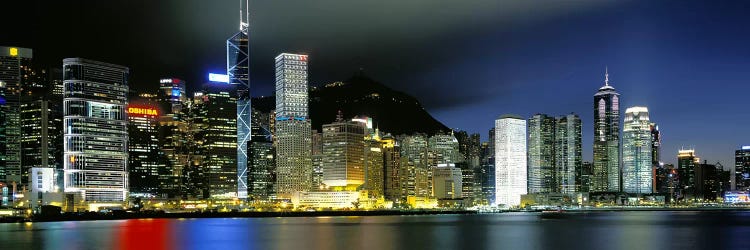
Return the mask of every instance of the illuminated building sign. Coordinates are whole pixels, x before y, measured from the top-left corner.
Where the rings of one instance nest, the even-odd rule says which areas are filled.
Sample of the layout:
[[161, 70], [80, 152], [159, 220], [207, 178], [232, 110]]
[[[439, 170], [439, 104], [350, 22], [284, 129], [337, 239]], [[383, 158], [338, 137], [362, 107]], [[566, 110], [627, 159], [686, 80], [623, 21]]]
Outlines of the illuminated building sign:
[[221, 74], [209, 73], [208, 77], [210, 82], [216, 82], [229, 83], [229, 76], [224, 74]]
[[724, 202], [727, 203], [748, 203], [750, 202], [750, 198], [747, 191], [728, 191], [725, 193]]
[[175, 89], [172, 90], [172, 97], [179, 97], [181, 96], [180, 89], [175, 88]]
[[750, 146], [742, 146], [741, 149], [744, 150], [750, 150]]
[[16, 48], [11, 47], [10, 49], [9, 47], [9, 52], [10, 56], [18, 56], [18, 49]]
[[141, 115], [149, 115], [156, 116], [159, 114], [158, 113], [157, 109], [153, 108], [143, 107], [128, 107], [128, 114]]

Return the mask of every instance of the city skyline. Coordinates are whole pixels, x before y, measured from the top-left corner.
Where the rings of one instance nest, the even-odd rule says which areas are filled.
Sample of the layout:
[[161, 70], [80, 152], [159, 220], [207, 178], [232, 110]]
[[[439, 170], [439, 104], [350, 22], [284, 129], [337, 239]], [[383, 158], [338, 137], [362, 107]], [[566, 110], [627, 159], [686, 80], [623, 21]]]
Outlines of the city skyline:
[[[317, 59], [310, 82], [318, 85], [346, 78], [359, 68], [392, 87], [417, 96], [431, 114], [450, 127], [482, 134], [483, 141], [494, 117], [510, 111], [528, 117], [536, 113], [562, 114], [572, 112], [580, 113], [583, 124], [583, 160], [592, 161], [591, 113], [586, 111], [589, 104], [583, 96], [590, 95], [602, 82], [603, 68], [609, 65], [612, 83], [624, 96], [622, 106], [645, 105], [657, 116], [664, 131], [663, 162], [676, 163], [676, 152], [683, 147], [693, 147], [701, 151], [704, 159], [729, 165], [734, 161], [731, 151], [744, 143], [733, 134], [741, 130], [740, 123], [728, 118], [731, 114], [744, 112], [739, 106], [738, 91], [723, 93], [709, 87], [720, 82], [729, 89], [747, 89], [740, 77], [749, 51], [742, 46], [750, 37], [739, 31], [747, 17], [740, 14], [745, 6], [721, 5], [705, 5], [698, 1], [688, 1], [676, 9], [663, 2], [649, 3], [596, 3], [586, 2], [548, 7], [539, 6], [534, 2], [509, 4], [509, 10], [539, 9], [544, 14], [536, 18], [478, 12], [480, 18], [463, 24], [475, 26], [485, 38], [474, 42], [455, 36], [448, 41], [415, 50], [415, 57], [397, 61], [393, 54], [415, 49], [425, 38], [407, 36], [403, 47], [383, 46], [374, 53], [360, 50], [371, 45], [362, 33], [349, 27], [334, 26], [336, 31], [321, 32], [326, 35], [356, 35], [357, 39], [334, 53], [330, 53], [333, 46], [324, 44], [314, 32], [291, 32], [302, 23], [338, 25], [325, 15], [299, 15], [305, 22], [286, 22], [273, 15], [288, 7], [290, 14], [304, 14], [305, 2], [282, 7], [266, 3], [251, 3], [253, 26], [251, 70], [254, 76], [255, 95], [271, 95], [273, 87], [273, 68], [268, 57], [284, 51], [308, 52]], [[41, 43], [41, 30], [33, 26], [45, 18], [11, 28], [4, 44], [36, 49], [35, 57], [47, 64], [68, 56], [78, 56], [125, 65], [134, 69], [132, 83], [136, 86], [146, 86], [165, 74], [184, 78], [193, 90], [202, 83], [205, 72], [218, 72], [225, 67], [225, 59], [215, 54], [225, 49], [220, 43], [237, 31], [237, 14], [237, 2], [227, 1], [218, 3], [189, 2], [176, 7], [183, 15], [176, 13], [163, 15], [158, 12], [136, 12], [140, 17], [163, 18], [167, 21], [142, 30], [153, 37], [142, 42], [126, 37], [145, 25], [136, 19], [129, 23], [116, 21], [123, 15], [110, 15], [115, 10], [141, 8], [115, 2], [116, 7], [85, 11], [98, 6], [79, 4], [72, 6], [57, 3], [39, 4], [29, 8], [32, 15], [53, 18], [60, 14], [51, 10], [79, 8], [87, 16], [70, 19], [56, 18], [63, 22], [78, 23], [86, 18], [101, 19], [104, 25], [123, 28], [121, 34], [115, 34], [124, 49], [108, 54], [93, 44], [92, 34], [85, 34], [72, 45], [67, 40], [57, 44]], [[499, 4], [491, 1], [476, 1], [474, 7], [462, 7], [438, 20], [440, 24], [452, 24], [444, 29], [427, 29], [425, 37], [444, 37], [461, 32], [457, 26], [464, 11], [476, 8], [498, 9]], [[427, 25], [429, 18], [419, 13], [416, 6], [408, 6], [398, 18], [417, 18], [414, 24], [391, 21], [375, 28], [375, 34], [398, 39], [404, 35], [387, 29], [406, 25], [402, 29]], [[476, 68], [478, 63], [498, 71], [469, 81], [474, 90], [451, 91], [450, 85], [461, 81], [468, 68]], [[180, 46], [156, 49], [146, 41], [170, 37]], [[557, 100], [560, 104], [553, 106], [524, 101], [529, 94]], [[350, 3], [320, 12], [351, 14], [360, 5]], [[496, 56], [469, 63], [479, 48]], [[441, 69], [454, 65], [457, 72], [448, 76], [427, 68]], [[708, 119], [689, 120], [680, 119], [693, 113], [704, 113]], [[524, 57], [530, 66], [511, 66], [507, 62]], [[169, 9], [174, 3], [153, 3], [155, 10]], [[717, 123], [726, 129], [694, 131]], [[457, 7], [444, 2], [442, 5], [421, 7], [434, 11], [443, 7]], [[205, 14], [212, 19], [185, 19], [198, 13]], [[445, 55], [430, 53], [435, 48], [452, 50]], [[179, 60], [186, 49], [196, 54], [185, 60]], [[404, 7], [387, 1], [381, 9]], [[369, 11], [356, 20], [376, 18]], [[132, 51], [154, 60], [132, 58]], [[505, 24], [493, 28], [488, 26], [491, 20]], [[697, 99], [709, 100], [713, 105], [699, 105]], [[411, 77], [403, 77], [404, 69], [414, 71]], [[531, 51], [541, 47], [549, 54], [541, 54]], [[441, 59], [457, 55], [456, 59], [440, 63]], [[571, 64], [565, 59], [583, 56]], [[509, 34], [498, 44], [499, 34]], [[660, 57], [650, 55], [657, 51], [665, 52]], [[203, 34], [186, 40], [188, 34]], [[430, 85], [434, 85], [426, 95], [424, 88]], [[494, 47], [486, 45], [494, 41], [499, 45]], [[391, 53], [381, 53], [383, 49], [392, 49]], [[687, 29], [683, 23], [696, 24]], [[195, 43], [177, 42], [196, 39]], [[532, 40], [544, 41], [519, 45]], [[698, 22], [694, 20], [716, 20], [712, 22]], [[705, 72], [690, 69], [712, 69]]]

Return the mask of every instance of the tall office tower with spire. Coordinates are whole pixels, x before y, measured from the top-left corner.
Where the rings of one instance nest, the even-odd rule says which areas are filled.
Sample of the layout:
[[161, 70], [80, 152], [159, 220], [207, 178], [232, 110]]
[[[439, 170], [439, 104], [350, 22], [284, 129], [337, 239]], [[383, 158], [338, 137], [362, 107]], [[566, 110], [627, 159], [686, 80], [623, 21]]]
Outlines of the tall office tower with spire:
[[283, 53], [275, 57], [276, 73], [276, 111], [275, 132], [277, 159], [276, 158], [277, 169], [276, 190], [278, 198], [290, 198], [294, 192], [310, 190], [312, 181], [312, 167], [311, 150], [312, 146], [311, 125], [308, 115], [308, 108], [307, 55]]
[[527, 153], [526, 120], [517, 115], [504, 115], [495, 120], [495, 204], [502, 204], [510, 206], [516, 206], [521, 205], [521, 195], [527, 194]]
[[127, 163], [128, 159], [127, 144], [128, 140], [126, 111], [128, 87], [127, 82], [129, 71], [128, 67], [78, 58], [68, 58], [63, 60], [64, 86], [64, 192], [76, 192], [81, 194], [84, 200], [91, 202], [122, 202], [127, 198], [128, 184]]
[[644, 107], [631, 107], [626, 110], [623, 127], [623, 191], [627, 193], [636, 194], [642, 194], [653, 193], [652, 150], [652, 141], [648, 108]]
[[556, 183], [558, 192], [566, 194], [571, 194], [577, 192], [581, 192], [582, 158], [582, 137], [581, 120], [577, 115], [572, 114], [556, 118], [555, 135], [555, 169]]
[[528, 120], [528, 192], [532, 194], [541, 193], [549, 193], [558, 192], [557, 188], [555, 172], [555, 118], [544, 114], [537, 114]]
[[249, 66], [250, 62], [249, 53], [249, 5], [248, 1], [241, 1], [240, 8], [240, 22], [239, 31], [227, 40], [227, 72], [230, 83], [237, 86], [237, 115], [236, 119], [237, 133], [237, 174], [236, 178], [237, 188], [237, 197], [243, 199], [248, 198], [248, 187], [247, 183], [248, 177], [248, 145], [251, 139], [252, 124], [251, 113], [252, 115], [250, 88], [249, 73]]
[[609, 85], [608, 72], [605, 72], [605, 85], [598, 90], [594, 97], [594, 135], [593, 156], [594, 162], [591, 192], [620, 192], [620, 136], [619, 111], [620, 95], [615, 90], [615, 88]]

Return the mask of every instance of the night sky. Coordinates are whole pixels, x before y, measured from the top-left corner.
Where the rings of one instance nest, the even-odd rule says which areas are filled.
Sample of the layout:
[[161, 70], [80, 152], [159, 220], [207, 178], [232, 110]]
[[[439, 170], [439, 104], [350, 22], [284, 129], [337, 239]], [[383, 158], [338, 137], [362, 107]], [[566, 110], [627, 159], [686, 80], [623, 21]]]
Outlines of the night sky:
[[[637, 105], [646, 105], [663, 132], [662, 162], [676, 163], [676, 151], [682, 147], [694, 147], [700, 157], [711, 162], [719, 161], [726, 167], [732, 167], [734, 150], [744, 143], [750, 145], [748, 95], [750, 91], [747, 74], [750, 70], [750, 4], [746, 1], [629, 1], [587, 0], [571, 1], [409, 0], [352, 1], [332, 0], [251, 1], [251, 82], [254, 96], [273, 95], [273, 57], [282, 52], [310, 54], [310, 82], [315, 85], [344, 80], [361, 68], [371, 77], [391, 87], [417, 97], [431, 114], [448, 126], [482, 134], [485, 141], [495, 118], [504, 113], [514, 113], [527, 117], [537, 113], [559, 115], [575, 112], [583, 119], [584, 160], [592, 160], [593, 95], [603, 84], [605, 67], [609, 68], [610, 82], [621, 94], [621, 110]], [[222, 72], [225, 67], [225, 40], [239, 29], [239, 1], [172, 0], [168, 1], [119, 1], [6, 1], [1, 4], [4, 13], [0, 44], [33, 48], [38, 64], [58, 66], [64, 57], [82, 57], [124, 65], [131, 68], [131, 86], [144, 90], [156, 90], [159, 77], [177, 77], [187, 80], [190, 88], [200, 86], [208, 72]]]

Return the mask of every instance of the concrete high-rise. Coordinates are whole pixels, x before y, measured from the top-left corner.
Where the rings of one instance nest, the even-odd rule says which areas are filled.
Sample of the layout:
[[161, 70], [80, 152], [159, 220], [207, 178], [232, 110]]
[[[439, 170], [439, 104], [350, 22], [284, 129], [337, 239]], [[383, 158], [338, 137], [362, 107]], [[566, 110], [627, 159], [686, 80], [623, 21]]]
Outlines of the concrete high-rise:
[[526, 121], [519, 116], [511, 115], [504, 115], [495, 120], [495, 204], [501, 204], [511, 206], [520, 206], [521, 195], [527, 194], [527, 176], [526, 125]]
[[312, 145], [311, 125], [308, 115], [308, 86], [307, 55], [283, 53], [275, 57], [276, 73], [276, 119], [274, 123], [277, 156], [276, 160], [277, 168], [276, 191], [279, 198], [290, 198], [294, 192], [307, 191], [312, 188], [312, 158], [311, 153]]
[[631, 107], [626, 110], [623, 127], [623, 165], [622, 169], [623, 187], [623, 192], [634, 194], [646, 194], [654, 192], [653, 180], [652, 151], [652, 140], [649, 113], [647, 107]]
[[236, 154], [236, 171], [237, 175], [235, 178], [237, 188], [236, 192], [238, 198], [244, 199], [248, 197], [248, 146], [252, 137], [252, 115], [249, 72], [250, 65], [249, 26], [249, 4], [247, 0], [245, 1], [240, 1], [240, 20], [239, 31], [229, 38], [226, 43], [227, 53], [227, 62], [226, 69], [230, 84], [237, 86], [236, 105]]
[[582, 137], [581, 120], [577, 115], [572, 114], [556, 118], [555, 135], [555, 175], [557, 188], [557, 192], [566, 194], [570, 194], [581, 191], [582, 150]]
[[128, 140], [126, 107], [127, 101], [129, 69], [122, 66], [79, 58], [68, 58], [63, 60], [64, 96], [64, 182], [65, 192], [79, 192], [84, 200], [92, 202], [122, 202], [127, 198], [128, 186], [127, 163], [128, 159], [127, 144]]
[[614, 87], [609, 86], [608, 71], [605, 75], [605, 86], [601, 87], [594, 96], [594, 138], [593, 153], [594, 165], [591, 192], [617, 192], [621, 191], [620, 184], [620, 115], [619, 109], [620, 99], [620, 94], [615, 91]]
[[543, 193], [552, 193], [558, 191], [555, 173], [555, 126], [556, 122], [555, 118], [544, 114], [537, 114], [528, 120], [528, 192], [532, 194]]

